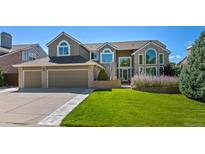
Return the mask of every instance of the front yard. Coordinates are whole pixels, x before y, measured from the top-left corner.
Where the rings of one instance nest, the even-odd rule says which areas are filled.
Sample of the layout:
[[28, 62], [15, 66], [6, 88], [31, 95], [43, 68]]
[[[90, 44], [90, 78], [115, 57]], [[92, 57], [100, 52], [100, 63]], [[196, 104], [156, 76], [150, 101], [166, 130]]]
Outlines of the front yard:
[[76, 108], [68, 115], [65, 117], [61, 124], [63, 126], [205, 126], [205, 104], [192, 100], [188, 99], [182, 95], [172, 94], [162, 94], [142, 92], [132, 90], [128, 89], [113, 89], [110, 91], [106, 90], [102, 91], [96, 91], [94, 92]]

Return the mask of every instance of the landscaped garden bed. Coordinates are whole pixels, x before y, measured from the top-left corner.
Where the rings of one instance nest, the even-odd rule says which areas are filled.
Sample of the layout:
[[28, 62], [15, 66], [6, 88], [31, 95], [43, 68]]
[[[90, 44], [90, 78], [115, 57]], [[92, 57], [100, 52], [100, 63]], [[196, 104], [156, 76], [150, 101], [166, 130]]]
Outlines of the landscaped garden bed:
[[132, 78], [132, 84], [131, 82], [132, 89], [141, 91], [148, 92], [162, 93], [175, 94], [180, 93], [179, 88], [179, 81], [177, 77], [163, 76], [149, 76], [141, 75], [137, 75]]
[[189, 99], [184, 96], [180, 94], [165, 94], [142, 92], [138, 91], [129, 89], [114, 89], [108, 90], [95, 91], [85, 100], [69, 114], [65, 117], [61, 124], [63, 126], [131, 126], [160, 126], [205, 126], [205, 104], [194, 100]]

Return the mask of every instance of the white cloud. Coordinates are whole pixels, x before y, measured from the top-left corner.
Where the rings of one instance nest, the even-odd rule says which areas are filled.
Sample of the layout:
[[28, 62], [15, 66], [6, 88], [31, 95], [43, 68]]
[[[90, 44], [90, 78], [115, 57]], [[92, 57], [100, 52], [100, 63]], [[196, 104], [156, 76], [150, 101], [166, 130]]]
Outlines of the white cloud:
[[180, 59], [182, 57], [179, 55], [172, 55], [168, 57], [171, 59]]

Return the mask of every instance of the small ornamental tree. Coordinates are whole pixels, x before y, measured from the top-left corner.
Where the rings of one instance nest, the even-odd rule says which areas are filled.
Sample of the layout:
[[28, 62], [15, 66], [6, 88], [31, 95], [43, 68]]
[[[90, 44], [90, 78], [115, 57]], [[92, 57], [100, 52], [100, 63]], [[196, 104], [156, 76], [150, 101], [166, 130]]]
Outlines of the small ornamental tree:
[[202, 32], [198, 40], [197, 39], [191, 49], [191, 54], [188, 56], [187, 63], [183, 68], [181, 73], [180, 76], [180, 82], [179, 87], [181, 92], [186, 96], [192, 99], [199, 100], [203, 102], [205, 102], [205, 32]]
[[0, 68], [0, 87], [4, 85], [4, 78], [2, 70]]
[[101, 69], [98, 76], [97, 80], [109, 80], [109, 78], [106, 71], [103, 69]]

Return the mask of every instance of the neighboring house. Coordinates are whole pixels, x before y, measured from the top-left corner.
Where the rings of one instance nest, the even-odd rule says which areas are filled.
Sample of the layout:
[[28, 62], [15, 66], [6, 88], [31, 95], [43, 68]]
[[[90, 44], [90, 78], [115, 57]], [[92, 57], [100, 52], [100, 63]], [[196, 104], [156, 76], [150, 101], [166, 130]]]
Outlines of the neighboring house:
[[182, 59], [177, 65], [182, 66], [187, 64], [187, 57], [190, 55], [191, 51], [191, 46], [186, 49], [187, 53], [187, 56]]
[[47, 44], [48, 48], [48, 57], [37, 60], [30, 62], [24, 63], [17, 65], [13, 66], [18, 67], [19, 71], [19, 85], [21, 88], [28, 87], [41, 87], [45, 88], [56, 87], [92, 87], [92, 81], [96, 79], [98, 75], [100, 69], [106, 69], [109, 74], [110, 79], [120, 79], [125, 82], [130, 81], [131, 77], [136, 74], [158, 75], [163, 74], [164, 66], [168, 64], [169, 62], [168, 56], [170, 52], [163, 43], [157, 40], [138, 41], [118, 42], [95, 43], [93, 44], [83, 44], [77, 40], [64, 32], [60, 34]]
[[28, 61], [33, 60], [47, 56], [45, 52], [40, 46], [39, 44], [24, 44], [12, 45], [12, 37], [10, 34], [3, 32], [1, 33], [0, 34], [0, 67], [5, 77], [6, 83], [8, 85], [13, 85], [17, 86], [18, 84], [18, 73], [17, 69], [12, 66], [15, 64], [17, 64]]

